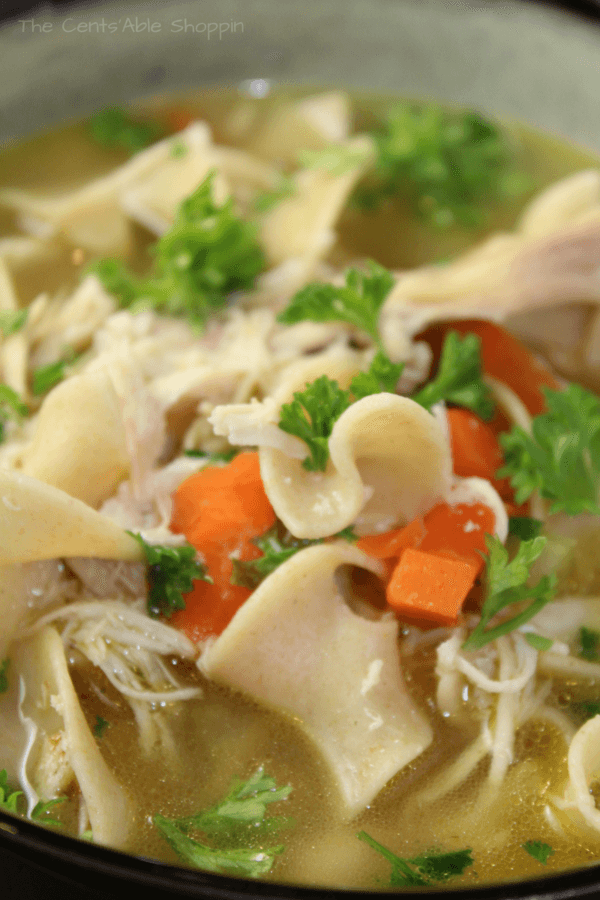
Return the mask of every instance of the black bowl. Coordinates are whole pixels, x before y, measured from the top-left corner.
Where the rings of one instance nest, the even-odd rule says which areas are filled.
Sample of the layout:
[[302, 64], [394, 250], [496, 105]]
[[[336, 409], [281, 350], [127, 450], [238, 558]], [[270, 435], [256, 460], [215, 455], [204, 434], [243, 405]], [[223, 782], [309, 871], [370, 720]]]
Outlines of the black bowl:
[[[146, 95], [217, 84], [232, 87], [258, 77], [277, 84], [335, 85], [452, 101], [537, 125], [600, 150], [600, 125], [596, 104], [600, 91], [600, 3], [589, 0], [567, 3], [501, 2], [497, 0], [304, 0], [231, 0], [143, 2], [75, 4], [66, 1], [42, 5], [3, 0], [0, 33], [0, 143], [71, 118], [79, 118], [103, 106], [131, 101]], [[268, 898], [275, 900], [346, 900], [374, 895], [364, 892], [294, 887], [207, 874], [125, 854], [47, 830], [0, 810], [0, 896], [22, 900], [79, 900], [114, 897], [127, 891], [143, 893], [144, 898], [209, 897], [221, 900]], [[427, 891], [428, 897], [449, 900], [559, 900], [600, 896], [600, 865], [564, 874], [474, 889]], [[219, 37], [198, 29], [173, 29], [173, 22], [185, 19], [196, 26], [212, 22], [231, 24]], [[133, 20], [131, 28], [112, 31], [106, 26], [120, 18]]]

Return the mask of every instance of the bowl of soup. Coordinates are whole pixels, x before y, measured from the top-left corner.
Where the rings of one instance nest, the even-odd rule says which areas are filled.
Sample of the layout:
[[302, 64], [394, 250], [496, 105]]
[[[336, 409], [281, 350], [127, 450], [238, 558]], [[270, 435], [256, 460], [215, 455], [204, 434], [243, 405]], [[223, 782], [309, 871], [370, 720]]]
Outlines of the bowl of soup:
[[599, 445], [600, 137], [594, 118], [600, 38], [595, 25], [531, 5], [408, 4], [220, 9], [89, 6], [13, 20], [0, 34], [19, 89], [3, 87], [4, 141], [0, 171], [0, 605], [0, 843], [4, 849], [93, 888], [114, 891], [124, 883], [165, 895], [309, 897], [395, 890], [455, 896], [569, 896], [598, 890], [600, 693]]

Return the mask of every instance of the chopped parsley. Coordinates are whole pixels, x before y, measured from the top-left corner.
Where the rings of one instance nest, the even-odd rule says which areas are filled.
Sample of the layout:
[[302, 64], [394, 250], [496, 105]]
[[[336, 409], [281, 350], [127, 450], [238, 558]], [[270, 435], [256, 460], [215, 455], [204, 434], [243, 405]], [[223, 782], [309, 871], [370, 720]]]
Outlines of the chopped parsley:
[[548, 859], [554, 852], [551, 846], [545, 843], [538, 841], [527, 841], [522, 847], [527, 853], [543, 865], [547, 864]]
[[28, 407], [21, 399], [17, 392], [5, 384], [0, 384], [0, 443], [4, 440], [5, 434], [5, 424], [10, 419], [19, 420], [28, 415], [29, 411]]
[[62, 823], [48, 815], [49, 812], [52, 808], [65, 802], [67, 798], [63, 796], [46, 801], [38, 801], [31, 813], [31, 820], [44, 824], [48, 824], [61, 827]]
[[92, 729], [93, 735], [98, 739], [102, 739], [106, 731], [110, 724], [110, 722], [97, 714], [95, 723]]
[[[20, 808], [23, 795], [23, 791], [11, 791], [8, 782], [8, 777], [6, 769], [0, 770], [0, 806], [12, 813], [17, 814], [23, 814]], [[48, 815], [49, 811], [54, 807], [65, 802], [68, 797], [63, 796], [46, 801], [39, 800], [34, 807], [29, 818], [34, 821], [40, 824], [50, 825], [61, 827], [62, 823]]]
[[195, 549], [189, 545], [174, 547], [148, 544], [141, 535], [129, 531], [128, 533], [139, 542], [144, 552], [147, 569], [148, 596], [147, 607], [149, 615], [155, 617], [162, 615], [169, 619], [176, 610], [186, 609], [183, 594], [192, 590], [194, 581], [199, 579], [213, 583], [204, 565], [197, 561]]
[[[211, 872], [224, 872], [249, 877], [264, 875], [270, 871], [276, 858], [284, 849], [282, 845], [267, 847], [263, 846], [264, 838], [294, 824], [289, 818], [267, 816], [267, 809], [270, 804], [285, 801], [293, 788], [289, 786], [278, 788], [274, 780], [265, 774], [261, 766], [247, 781], [235, 781], [226, 797], [212, 807], [193, 816], [176, 819], [170, 819], [160, 815], [154, 816], [153, 821], [162, 836], [185, 862]], [[200, 833], [217, 846], [209, 846], [191, 837], [189, 832]]]
[[164, 135], [164, 130], [157, 122], [138, 122], [122, 109], [115, 107], [110, 107], [100, 111], [88, 120], [88, 132], [94, 140], [103, 147], [122, 149], [134, 154], [151, 144]]
[[170, 154], [171, 158], [176, 159], [182, 158], [186, 156], [189, 150], [188, 146], [182, 140], [178, 140], [173, 143], [171, 147]]
[[264, 267], [264, 254], [258, 242], [256, 226], [240, 219], [235, 212], [232, 198], [219, 207], [214, 201], [212, 188], [213, 170], [195, 191], [180, 204], [173, 225], [153, 246], [154, 265], [150, 276], [142, 279], [130, 272], [122, 262], [113, 259], [101, 260], [87, 269], [99, 277], [106, 289], [117, 297], [123, 307], [135, 310], [150, 307], [167, 315], [184, 317], [196, 325], [203, 325], [209, 315], [224, 306], [230, 293], [250, 288], [255, 278]]
[[547, 651], [552, 647], [554, 641], [539, 634], [529, 632], [524, 635], [527, 642], [535, 649], [542, 652]]
[[265, 213], [269, 211], [284, 200], [288, 199], [296, 194], [296, 187], [293, 177], [286, 175], [282, 175], [275, 187], [268, 191], [264, 191], [256, 196], [254, 203], [255, 210], [260, 213]]
[[303, 440], [308, 446], [309, 454], [303, 461], [302, 466], [309, 471], [325, 471], [329, 457], [328, 441], [336, 421], [351, 404], [350, 392], [340, 388], [338, 382], [323, 375], [306, 386], [304, 391], [294, 393], [292, 401], [281, 406], [279, 428]]
[[[496, 536], [486, 535], [486, 543], [488, 550], [486, 573], [486, 597], [481, 610], [481, 620], [463, 645], [464, 649], [475, 650], [513, 630], [531, 619], [553, 598], [556, 590], [556, 575], [543, 576], [535, 586], [528, 586], [529, 572], [532, 564], [541, 554], [547, 542], [546, 537], [537, 537], [527, 541], [522, 541], [513, 559], [509, 561], [508, 552]], [[522, 603], [530, 601], [524, 609], [512, 618], [486, 630], [489, 623], [499, 613], [515, 603]]]
[[65, 376], [67, 367], [73, 364], [76, 358], [74, 351], [70, 349], [63, 358], [39, 368], [33, 372], [32, 379], [32, 393], [36, 396], [40, 396], [44, 394], [63, 380]]
[[548, 410], [533, 419], [531, 436], [519, 426], [514, 426], [510, 432], [500, 436], [506, 463], [498, 472], [499, 477], [510, 476], [517, 504], [524, 503], [537, 489], [545, 499], [551, 500], [550, 513], [563, 511], [570, 515], [576, 515], [582, 512], [600, 513], [599, 495], [600, 489], [600, 398], [577, 384], [570, 384], [564, 392], [543, 388]]
[[509, 518], [509, 534], [524, 540], [530, 540], [535, 537], [539, 536], [543, 526], [543, 522], [537, 519], [525, 516], [513, 516]]
[[581, 658], [591, 662], [596, 662], [600, 661], [600, 633], [586, 627], [582, 626], [579, 631], [579, 647], [578, 654]]
[[207, 459], [209, 463], [222, 462], [230, 462], [240, 451], [241, 447], [233, 447], [222, 452], [211, 453], [197, 449], [184, 450], [184, 455], [191, 458]]
[[482, 379], [481, 341], [478, 335], [470, 333], [461, 338], [457, 332], [450, 331], [445, 338], [436, 377], [411, 398], [429, 410], [436, 403], [442, 401], [469, 409], [485, 420], [491, 419], [494, 413], [494, 405], [489, 387]]
[[305, 168], [315, 169], [325, 169], [333, 175], [341, 175], [351, 171], [369, 161], [373, 154], [370, 147], [355, 147], [339, 144], [333, 144], [321, 150], [304, 150], [299, 155], [299, 164]]
[[16, 333], [22, 329], [26, 323], [28, 315], [28, 309], [14, 311], [6, 310], [0, 311], [0, 333], [6, 338]]
[[462, 875], [467, 868], [473, 864], [472, 851], [469, 849], [444, 853], [429, 853], [408, 859], [401, 858], [382, 845], [362, 830], [357, 836], [360, 840], [365, 842], [384, 857], [391, 864], [392, 868], [389, 885], [395, 887], [426, 887], [444, 883], [450, 879]]
[[373, 261], [369, 261], [366, 272], [356, 269], [349, 269], [346, 273], [346, 284], [342, 287], [337, 287], [331, 284], [316, 282], [306, 286], [296, 293], [287, 307], [277, 316], [277, 321], [286, 325], [291, 325], [304, 320], [319, 322], [342, 321], [352, 325], [366, 332], [377, 346], [382, 350], [378, 329], [378, 318], [382, 304], [394, 285], [394, 278], [391, 272]]
[[377, 152], [375, 165], [356, 195], [356, 201], [364, 208], [376, 208], [391, 197], [400, 196], [408, 200], [418, 215], [436, 227], [445, 228], [455, 225], [478, 227], [485, 223], [487, 207], [517, 196], [530, 186], [528, 179], [516, 171], [513, 149], [500, 128], [474, 111], [452, 111], [433, 104], [418, 106], [402, 102], [389, 110], [382, 128], [373, 134]]
[[10, 660], [7, 656], [0, 664], [0, 693], [6, 693], [9, 687], [8, 672], [10, 665]]
[[0, 806], [9, 811], [14, 813], [18, 813], [18, 803], [19, 799], [22, 795], [23, 791], [11, 791], [8, 784], [8, 777], [6, 769], [2, 769], [0, 772]]

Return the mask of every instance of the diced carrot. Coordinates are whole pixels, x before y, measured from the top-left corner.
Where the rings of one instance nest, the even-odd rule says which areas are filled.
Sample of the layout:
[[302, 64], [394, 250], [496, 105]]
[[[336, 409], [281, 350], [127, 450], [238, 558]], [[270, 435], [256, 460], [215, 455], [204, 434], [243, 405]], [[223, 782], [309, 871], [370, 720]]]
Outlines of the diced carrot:
[[447, 409], [447, 416], [450, 432], [454, 471], [456, 475], [463, 477], [476, 476], [489, 480], [504, 500], [513, 503], [514, 493], [508, 478], [498, 479], [495, 474], [504, 462], [502, 450], [493, 429], [469, 410], [460, 408]]
[[275, 523], [275, 514], [265, 493], [261, 478], [258, 454], [254, 452], [239, 453], [227, 466], [209, 466], [184, 481], [173, 495], [172, 531], [184, 534], [189, 542], [202, 552], [207, 542], [221, 543], [239, 538], [243, 540], [244, 534], [260, 535]]
[[402, 551], [409, 547], [419, 546], [425, 534], [425, 527], [423, 518], [419, 517], [407, 525], [384, 533], [362, 537], [357, 541], [356, 547], [377, 559], [388, 559], [394, 557], [399, 557]]
[[419, 338], [430, 344], [434, 353], [434, 359], [439, 359], [444, 338], [447, 332], [453, 330], [462, 335], [469, 333], [477, 334], [481, 340], [481, 351], [483, 367], [485, 373], [503, 382], [517, 394], [532, 415], [538, 415], [545, 410], [546, 404], [541, 388], [545, 386], [557, 390], [559, 385], [550, 370], [516, 338], [505, 329], [492, 322], [480, 320], [457, 320], [431, 326], [420, 334]]
[[474, 564], [461, 559], [451, 559], [428, 552], [409, 548], [404, 551], [389, 581], [386, 592], [387, 602], [397, 615], [410, 618], [427, 619], [445, 625], [454, 625], [464, 601], [475, 582], [479, 570]]
[[220, 633], [252, 592], [246, 588], [231, 584], [233, 569], [232, 556], [245, 561], [260, 557], [260, 551], [251, 541], [275, 524], [275, 514], [265, 493], [260, 474], [258, 453], [240, 453], [226, 467], [209, 466], [184, 481], [173, 496], [173, 511], [171, 525], [173, 531], [184, 534], [190, 544], [203, 554], [213, 584], [196, 580], [193, 590], [185, 596], [186, 608], [174, 614], [170, 622], [195, 642]]
[[434, 507], [425, 517], [426, 534], [418, 546], [420, 550], [445, 557], [464, 561], [475, 567], [477, 573], [483, 568], [484, 562], [482, 554], [487, 555], [485, 535], [494, 533], [495, 515], [489, 507], [480, 503], [467, 504], [461, 503], [452, 506], [443, 502]]

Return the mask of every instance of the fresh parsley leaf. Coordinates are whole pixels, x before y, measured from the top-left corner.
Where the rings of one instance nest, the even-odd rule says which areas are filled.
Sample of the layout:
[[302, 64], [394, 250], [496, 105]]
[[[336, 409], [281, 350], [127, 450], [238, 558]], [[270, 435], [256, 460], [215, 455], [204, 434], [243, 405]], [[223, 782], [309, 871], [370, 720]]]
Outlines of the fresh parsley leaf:
[[399, 887], [419, 887], [430, 886], [443, 883], [454, 877], [462, 875], [467, 868], [473, 864], [472, 851], [469, 849], [444, 853], [430, 853], [407, 859], [399, 857], [362, 830], [357, 837], [366, 843], [383, 856], [392, 864], [392, 870], [390, 881], [390, 886]]
[[157, 122], [141, 122], [135, 120], [121, 108], [111, 107], [103, 110], [93, 116], [88, 122], [88, 129], [92, 138], [103, 147], [123, 149], [132, 154], [136, 153], [163, 136], [164, 130]]
[[67, 367], [73, 364], [76, 358], [74, 351], [70, 349], [63, 358], [39, 368], [33, 372], [32, 381], [32, 392], [36, 397], [44, 394], [63, 380], [65, 376]]
[[0, 444], [3, 440], [5, 435], [5, 424], [10, 418], [18, 420], [28, 415], [29, 411], [28, 407], [14, 390], [5, 384], [0, 384]]
[[528, 499], [535, 490], [539, 490], [541, 496], [551, 501], [550, 513], [563, 511], [572, 516], [586, 511], [599, 514], [600, 470], [600, 398], [577, 384], [570, 384], [566, 390], [559, 391], [543, 388], [548, 410], [533, 419], [531, 436], [519, 426], [514, 426], [510, 433], [499, 436], [505, 458], [505, 465], [498, 472], [499, 477], [509, 476], [515, 493], [515, 501], [519, 504]]
[[290, 325], [306, 320], [318, 322], [337, 321], [346, 322], [366, 332], [378, 347], [382, 350], [378, 329], [378, 317], [382, 304], [395, 283], [391, 272], [373, 261], [369, 261], [367, 273], [356, 269], [349, 269], [346, 273], [346, 283], [344, 287], [339, 287], [329, 284], [315, 282], [301, 289], [292, 299], [287, 308], [278, 315], [277, 321], [283, 324]]
[[328, 441], [335, 423], [340, 416], [351, 404], [350, 393], [341, 389], [337, 382], [323, 375], [305, 387], [304, 392], [295, 392], [291, 402], [281, 405], [279, 427], [286, 432], [298, 437], [306, 443], [310, 452], [302, 464], [304, 468], [310, 471], [325, 471], [329, 455]]
[[22, 329], [27, 321], [28, 313], [27, 309], [13, 311], [7, 310], [0, 311], [0, 331], [5, 339]]
[[208, 575], [205, 566], [196, 560], [196, 550], [189, 545], [177, 547], [148, 544], [141, 535], [128, 531], [138, 541], [143, 549], [147, 566], [147, 579], [149, 591], [147, 605], [149, 615], [155, 617], [162, 615], [168, 618], [177, 610], [185, 608], [184, 594], [192, 590], [194, 581], [199, 579], [212, 583], [212, 579]]
[[110, 724], [110, 722], [97, 714], [95, 724], [93, 727], [92, 731], [95, 737], [101, 740]]
[[240, 219], [235, 213], [232, 198], [219, 207], [214, 201], [212, 189], [213, 170], [196, 190], [179, 205], [173, 226], [153, 246], [154, 264], [150, 277], [140, 278], [129, 272], [123, 264], [115, 260], [103, 260], [87, 269], [98, 276], [107, 290], [115, 294], [123, 307], [131, 307], [135, 310], [150, 307], [167, 315], [185, 317], [196, 325], [203, 325], [209, 315], [226, 304], [228, 294], [251, 287], [255, 278], [264, 267], [264, 254], [258, 242], [256, 226]]
[[372, 150], [367, 147], [353, 147], [333, 144], [322, 150], [302, 150], [297, 161], [305, 168], [318, 169], [324, 169], [335, 175], [340, 175], [351, 171], [357, 167], [365, 164], [372, 157]]
[[22, 795], [23, 791], [10, 791], [8, 783], [8, 777], [6, 769], [2, 769], [0, 772], [0, 806], [14, 813], [18, 813], [18, 803], [19, 799]]
[[539, 536], [543, 526], [543, 522], [537, 519], [525, 516], [513, 516], [509, 518], [509, 534], [513, 535], [523, 540], [530, 540], [535, 537]]
[[182, 158], [186, 156], [189, 150], [188, 146], [181, 140], [178, 140], [173, 143], [171, 147], [170, 154], [171, 158], [175, 159]]
[[485, 208], [519, 194], [529, 187], [528, 179], [516, 171], [512, 148], [499, 127], [473, 111], [452, 111], [433, 104], [418, 106], [401, 102], [390, 110], [381, 130], [373, 134], [378, 154], [373, 169], [357, 193], [356, 200], [364, 208], [376, 208], [387, 199], [396, 195], [406, 198], [421, 217], [434, 226], [444, 228], [457, 224], [468, 227], [481, 226], [485, 220]]
[[251, 541], [261, 550], [263, 555], [257, 559], [246, 561], [233, 558], [233, 570], [232, 583], [246, 587], [253, 590], [270, 574], [283, 563], [296, 554], [301, 549], [321, 542], [316, 540], [295, 538], [280, 522], [276, 522], [271, 528]]
[[[533, 563], [541, 554], [547, 542], [546, 537], [536, 537], [529, 541], [522, 541], [514, 558], [509, 561], [508, 552], [496, 536], [486, 535], [486, 543], [488, 550], [486, 573], [486, 597], [482, 608], [480, 621], [463, 645], [464, 649], [471, 650], [478, 649], [493, 640], [508, 633], [528, 621], [535, 615], [554, 597], [557, 579], [555, 573], [542, 577], [536, 586], [527, 587], [530, 569]], [[486, 630], [486, 627], [496, 615], [514, 603], [532, 602], [514, 617]]]
[[528, 632], [524, 636], [527, 642], [535, 649], [539, 651], [548, 651], [552, 646], [554, 642], [553, 640], [537, 634]]
[[546, 866], [549, 856], [555, 852], [550, 845], [539, 841], [528, 841], [522, 845], [522, 849], [539, 862]]
[[581, 658], [592, 662], [596, 662], [600, 661], [600, 634], [597, 632], [582, 625], [579, 632], [579, 649], [578, 654]]
[[209, 463], [220, 462], [230, 462], [240, 451], [241, 447], [234, 447], [222, 452], [211, 453], [197, 449], [184, 450], [184, 455], [192, 458], [200, 458], [209, 460]]
[[[275, 781], [264, 773], [262, 766], [246, 781], [235, 781], [226, 797], [212, 807], [193, 816], [171, 820], [157, 814], [152, 821], [177, 854], [190, 864], [212, 872], [228, 872], [255, 878], [270, 871], [277, 855], [283, 852], [283, 846], [263, 847], [261, 843], [265, 836], [290, 825], [292, 820], [279, 817], [266, 817], [267, 809], [270, 804], [285, 800], [291, 791], [291, 786], [277, 788]], [[210, 847], [190, 837], [189, 831], [200, 832], [217, 844], [217, 848]]]
[[286, 175], [282, 175], [279, 180], [278, 184], [272, 189], [261, 193], [255, 198], [254, 207], [257, 212], [264, 213], [269, 211], [281, 202], [295, 195], [296, 193], [296, 187], [293, 177]]
[[49, 811], [54, 807], [66, 801], [67, 798], [63, 796], [46, 801], [39, 800], [32, 811], [30, 817], [32, 821], [36, 821], [42, 824], [57, 826], [62, 828], [62, 823], [56, 819], [48, 815]]
[[436, 403], [442, 401], [470, 409], [484, 420], [489, 420], [494, 415], [494, 405], [489, 387], [485, 383], [482, 378], [481, 343], [479, 336], [470, 333], [461, 338], [457, 332], [450, 331], [445, 338], [436, 377], [411, 398], [429, 410]]
[[343, 529], [334, 536], [336, 538], [345, 540], [350, 542], [354, 542], [359, 539], [354, 530], [353, 526], [351, 525]]
[[572, 705], [573, 712], [580, 718], [585, 721], [586, 721], [600, 714], [600, 701], [582, 701]]
[[378, 351], [373, 360], [367, 372], [361, 372], [354, 376], [350, 384], [350, 391], [356, 400], [361, 399], [367, 396], [383, 392], [394, 393], [399, 379], [404, 368], [404, 363], [393, 364], [383, 352]]
[[7, 656], [0, 664], [0, 693], [6, 693], [9, 687], [8, 672], [10, 664], [10, 660]]

